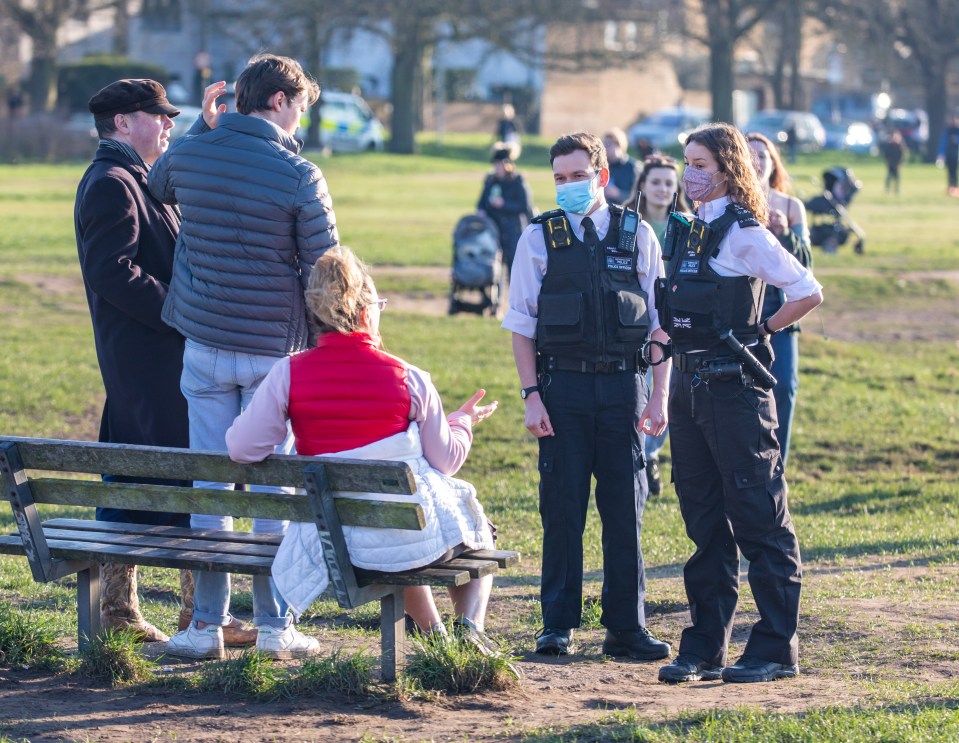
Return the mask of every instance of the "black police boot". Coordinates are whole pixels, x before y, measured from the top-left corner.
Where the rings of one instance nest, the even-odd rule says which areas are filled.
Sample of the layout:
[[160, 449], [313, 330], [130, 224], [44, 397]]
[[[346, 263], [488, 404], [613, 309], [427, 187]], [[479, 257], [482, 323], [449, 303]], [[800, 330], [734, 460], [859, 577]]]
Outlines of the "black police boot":
[[719, 680], [723, 671], [722, 667], [713, 665], [690, 653], [680, 653], [670, 664], [660, 668], [658, 677], [661, 682], [672, 683], [678, 683], [702, 680]]
[[782, 664], [763, 660], [754, 656], [744, 655], [734, 665], [723, 668], [722, 677], [723, 682], [744, 683], [773, 681], [778, 679], [794, 677], [799, 674], [798, 664]]
[[658, 458], [651, 458], [646, 464], [646, 469], [645, 467], [649, 495], [654, 496], [659, 495], [662, 491], [662, 482], [661, 478]]
[[543, 628], [536, 636], [536, 645], [535, 652], [539, 654], [552, 655], [566, 655], [570, 653], [572, 649], [572, 638], [573, 634], [572, 629], [556, 628]]
[[669, 657], [670, 651], [670, 645], [653, 637], [646, 627], [639, 627], [638, 629], [621, 631], [607, 630], [602, 649], [604, 655], [629, 657], [640, 660], [655, 660]]

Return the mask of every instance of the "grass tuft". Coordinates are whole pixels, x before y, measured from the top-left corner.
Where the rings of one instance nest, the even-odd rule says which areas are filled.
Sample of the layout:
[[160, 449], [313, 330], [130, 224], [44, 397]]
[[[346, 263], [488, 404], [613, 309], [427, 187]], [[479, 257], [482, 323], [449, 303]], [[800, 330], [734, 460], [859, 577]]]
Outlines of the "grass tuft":
[[231, 696], [254, 697], [276, 697], [282, 693], [282, 685], [273, 660], [255, 650], [248, 650], [238, 657], [208, 664], [201, 669], [197, 687], [200, 691], [215, 692]]
[[416, 680], [424, 690], [460, 692], [473, 692], [483, 690], [504, 690], [515, 686], [519, 681], [519, 675], [513, 663], [516, 658], [501, 650], [485, 653], [472, 644], [461, 639], [451, 632], [445, 637], [435, 633], [426, 636], [420, 636], [412, 641], [414, 651], [410, 657], [403, 676]]
[[10, 666], [33, 666], [51, 668], [60, 666], [64, 661], [57, 645], [58, 632], [38, 616], [25, 613], [18, 609], [3, 605], [0, 609], [0, 663]]
[[375, 659], [366, 653], [362, 649], [352, 654], [345, 654], [338, 648], [326, 658], [319, 660], [312, 659], [306, 661], [296, 674], [291, 677], [286, 684], [290, 694], [306, 694], [324, 691], [333, 691], [348, 695], [368, 695], [374, 682], [373, 671]]
[[113, 686], [151, 682], [155, 679], [156, 664], [140, 654], [138, 648], [139, 643], [138, 634], [131, 630], [106, 630], [91, 641], [80, 652], [76, 669], [78, 674], [85, 676], [95, 681], [108, 682]]

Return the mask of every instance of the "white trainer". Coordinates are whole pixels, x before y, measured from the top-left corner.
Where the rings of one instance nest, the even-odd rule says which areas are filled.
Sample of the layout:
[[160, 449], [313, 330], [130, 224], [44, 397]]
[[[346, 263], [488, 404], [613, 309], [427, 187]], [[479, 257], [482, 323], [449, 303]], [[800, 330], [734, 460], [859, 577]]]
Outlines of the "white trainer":
[[195, 658], [210, 658], [221, 659], [226, 657], [222, 628], [217, 625], [208, 625], [202, 629], [197, 628], [196, 623], [192, 621], [185, 630], [177, 633], [169, 639], [166, 650], [167, 654], [180, 657]]
[[296, 630], [292, 624], [283, 629], [267, 626], [259, 626], [256, 644], [256, 650], [270, 658], [283, 660], [307, 657], [315, 655], [320, 652], [320, 642], [314, 638], [305, 635]]

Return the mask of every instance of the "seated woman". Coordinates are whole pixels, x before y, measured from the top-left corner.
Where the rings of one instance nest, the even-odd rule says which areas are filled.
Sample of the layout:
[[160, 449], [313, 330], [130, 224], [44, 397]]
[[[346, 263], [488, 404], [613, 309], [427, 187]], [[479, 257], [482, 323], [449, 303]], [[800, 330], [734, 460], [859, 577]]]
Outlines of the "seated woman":
[[[347, 247], [334, 247], [316, 261], [305, 297], [321, 334], [316, 348], [279, 361], [258, 388], [248, 408], [236, 419], [226, 435], [228, 451], [236, 462], [253, 462], [265, 459], [285, 436], [290, 421], [298, 454], [407, 461], [414, 473], [427, 524], [422, 532], [345, 527], [344, 531], [354, 565], [367, 569], [394, 572], [422, 567], [468, 549], [492, 549], [493, 533], [471, 484], [452, 478], [464, 462], [472, 444], [472, 426], [490, 416], [498, 404], [479, 405], [486, 391], [480, 389], [458, 410], [445, 416], [439, 395], [428, 374], [383, 351], [378, 320], [387, 300], [379, 298], [367, 269]], [[273, 575], [277, 588], [297, 615], [301, 614], [329, 583], [316, 530], [312, 524], [291, 524], [274, 562]], [[492, 584], [491, 575], [450, 590], [455, 613], [454, 624], [470, 642], [489, 648], [482, 629]], [[429, 586], [405, 588], [405, 608], [422, 632], [445, 632]], [[304, 570], [304, 558], [313, 565]]]

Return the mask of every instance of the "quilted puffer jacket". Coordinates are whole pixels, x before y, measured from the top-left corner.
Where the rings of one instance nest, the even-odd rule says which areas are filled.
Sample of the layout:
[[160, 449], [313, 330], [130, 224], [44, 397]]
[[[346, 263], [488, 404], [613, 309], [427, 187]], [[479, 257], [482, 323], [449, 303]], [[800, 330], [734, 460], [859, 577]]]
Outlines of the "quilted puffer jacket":
[[[377, 500], [412, 500], [422, 504], [427, 528], [421, 531], [359, 527], [344, 527], [344, 534], [353, 564], [361, 568], [389, 572], [398, 572], [424, 566], [438, 559], [449, 549], [464, 543], [469, 549], [492, 549], [494, 544], [488, 521], [471, 484], [442, 474], [431, 468], [423, 455], [417, 423], [411, 422], [408, 430], [365, 446], [330, 456], [364, 459], [406, 461], [411, 467], [418, 488], [414, 496], [389, 496], [381, 494], [362, 494], [355, 497]], [[277, 589], [298, 618], [324, 590], [330, 581], [316, 527], [311, 523], [291, 523], [277, 552], [272, 568], [272, 573]]]
[[219, 349], [281, 357], [305, 349], [310, 339], [304, 293], [315, 260], [338, 241], [332, 202], [324, 176], [314, 164], [299, 156], [299, 142], [271, 122], [250, 115], [222, 114], [217, 129], [180, 137], [151, 169], [148, 188], [161, 202], [179, 205], [183, 220], [174, 258], [173, 276], [161, 318], [190, 340]]

